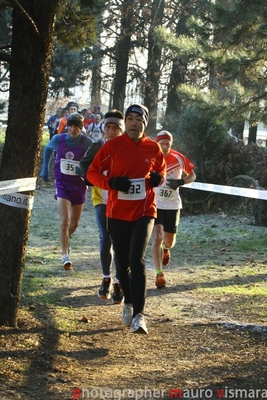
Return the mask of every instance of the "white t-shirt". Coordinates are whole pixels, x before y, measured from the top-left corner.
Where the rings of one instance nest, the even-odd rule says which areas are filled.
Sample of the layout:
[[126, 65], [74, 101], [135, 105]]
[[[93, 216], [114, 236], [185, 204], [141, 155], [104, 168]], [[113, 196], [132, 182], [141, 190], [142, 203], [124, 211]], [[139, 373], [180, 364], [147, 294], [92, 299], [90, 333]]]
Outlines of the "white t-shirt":
[[172, 149], [165, 158], [167, 168], [166, 171], [166, 178], [163, 183], [159, 186], [155, 188], [156, 196], [156, 204], [158, 209], [171, 209], [176, 210], [182, 208], [182, 202], [179, 193], [179, 187], [176, 191], [168, 187], [167, 182], [168, 179], [181, 179], [183, 171], [188, 174], [193, 170], [194, 166], [192, 162], [188, 158], [182, 154]]
[[95, 142], [100, 141], [98, 140], [102, 139], [104, 131], [104, 125], [101, 121], [99, 124], [97, 124], [94, 122], [95, 123], [91, 123], [88, 128], [89, 134], [89, 135], [92, 139]]

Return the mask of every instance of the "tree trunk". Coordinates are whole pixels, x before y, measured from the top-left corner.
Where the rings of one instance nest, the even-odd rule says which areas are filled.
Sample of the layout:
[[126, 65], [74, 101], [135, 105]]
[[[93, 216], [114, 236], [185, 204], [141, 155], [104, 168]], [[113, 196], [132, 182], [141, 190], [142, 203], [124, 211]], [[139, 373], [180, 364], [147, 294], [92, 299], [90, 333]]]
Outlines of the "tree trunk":
[[233, 135], [237, 137], [238, 139], [243, 140], [244, 136], [245, 121], [243, 120], [237, 120], [232, 127], [232, 131]]
[[94, 47], [93, 45], [93, 51], [95, 64], [93, 68], [92, 69], [92, 78], [91, 83], [92, 81], [91, 98], [91, 107], [92, 109], [94, 105], [102, 105], [101, 92], [101, 80], [102, 82], [101, 68], [102, 54], [100, 57], [101, 51], [100, 47], [99, 45], [95, 45]]
[[130, 46], [130, 36], [127, 35], [119, 39], [117, 46], [117, 57], [116, 68], [114, 80], [113, 108], [120, 110], [123, 112], [124, 108], [125, 94], [127, 78], [128, 62], [129, 58]]
[[[6, 132], [6, 138], [1, 160], [0, 181], [19, 178], [34, 177], [37, 173], [42, 135], [42, 129], [44, 122], [54, 31], [54, 20], [59, 0], [44, 0], [40, 1], [26, 0], [20, 0], [20, 5], [25, 9], [25, 13], [15, 5], [13, 10], [12, 47], [10, 70], [10, 93], [9, 102], [8, 125]], [[28, 240], [31, 213], [31, 209], [22, 209], [0, 204], [0, 219], [1, 223], [0, 242], [0, 325], [7, 324], [16, 327], [19, 304], [21, 285], [25, 261], [26, 248]]]
[[171, 116], [180, 112], [181, 110], [182, 105], [182, 101], [177, 93], [177, 89], [180, 85], [184, 83], [184, 73], [186, 69], [186, 64], [183, 64], [182, 60], [176, 57], [173, 61], [171, 75], [170, 73], [170, 78], [168, 86], [167, 105], [166, 110], [166, 114], [165, 112], [166, 117]]
[[250, 126], [249, 129], [248, 143], [256, 143], [257, 133], [257, 125], [252, 125], [254, 126]]
[[[187, 64], [180, 58], [174, 58], [172, 65], [172, 69], [168, 86], [167, 104], [166, 111], [165, 115], [171, 117], [175, 114], [180, 113], [182, 105], [182, 101], [177, 92], [177, 88], [184, 83], [185, 74], [187, 70]], [[176, 35], [187, 35], [189, 34], [188, 30], [186, 26], [186, 21], [188, 13], [182, 13], [178, 21], [176, 28]]]
[[117, 109], [123, 112], [124, 110], [124, 105], [126, 88], [128, 67], [129, 57], [131, 42], [131, 32], [134, 31], [132, 27], [133, 16], [132, 3], [127, 0], [122, 4], [121, 11], [122, 16], [121, 19], [121, 31], [116, 46], [116, 67], [114, 81], [113, 108]]
[[146, 129], [146, 134], [152, 136], [156, 136], [157, 108], [158, 99], [159, 91], [159, 85], [161, 73], [161, 59], [162, 47], [155, 38], [154, 31], [155, 27], [161, 25], [163, 20], [164, 12], [165, 0], [157, 1], [159, 0], [154, 0], [152, 4], [151, 15], [151, 23], [148, 35], [148, 62], [146, 76], [146, 80], [144, 84], [144, 104], [148, 107], [150, 114], [149, 121], [148, 125]]

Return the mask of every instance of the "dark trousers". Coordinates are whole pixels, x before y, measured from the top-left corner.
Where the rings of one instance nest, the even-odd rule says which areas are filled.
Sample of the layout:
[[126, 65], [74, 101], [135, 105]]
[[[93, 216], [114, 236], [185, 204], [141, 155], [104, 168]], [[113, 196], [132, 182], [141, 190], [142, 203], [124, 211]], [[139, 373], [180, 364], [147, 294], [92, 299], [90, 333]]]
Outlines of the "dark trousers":
[[118, 260], [118, 270], [120, 283], [123, 291], [126, 305], [128, 303], [133, 304], [133, 316], [144, 311], [146, 288], [146, 276], [145, 253], [154, 225], [154, 218], [150, 217], [142, 217], [135, 221], [127, 221], [109, 218], [108, 221], [108, 229], [113, 243], [113, 247]]

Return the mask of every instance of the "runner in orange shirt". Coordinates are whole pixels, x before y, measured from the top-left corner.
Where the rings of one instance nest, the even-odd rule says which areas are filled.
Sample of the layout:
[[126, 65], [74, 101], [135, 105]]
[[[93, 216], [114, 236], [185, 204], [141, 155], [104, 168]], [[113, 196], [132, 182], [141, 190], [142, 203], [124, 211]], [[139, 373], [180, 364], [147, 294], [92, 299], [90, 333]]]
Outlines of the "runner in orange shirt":
[[131, 333], [148, 333], [144, 313], [146, 286], [145, 252], [153, 229], [155, 219], [157, 215], [154, 187], [158, 186], [165, 179], [166, 169], [164, 156], [159, 145], [145, 135], [144, 131], [148, 123], [149, 114], [147, 107], [137, 104], [129, 106], [125, 113], [125, 121], [126, 133], [106, 142], [96, 155], [87, 173], [87, 180], [93, 184], [104, 189], [109, 190], [107, 203], [106, 214], [108, 218], [108, 227], [118, 261], [119, 277], [124, 296], [123, 319], [124, 324], [131, 326]]
[[68, 121], [68, 115], [73, 113], [77, 113], [79, 108], [78, 104], [75, 102], [70, 101], [65, 108], [65, 110], [68, 110], [68, 114], [67, 114], [60, 120], [57, 132], [59, 134], [68, 132], [67, 119]]

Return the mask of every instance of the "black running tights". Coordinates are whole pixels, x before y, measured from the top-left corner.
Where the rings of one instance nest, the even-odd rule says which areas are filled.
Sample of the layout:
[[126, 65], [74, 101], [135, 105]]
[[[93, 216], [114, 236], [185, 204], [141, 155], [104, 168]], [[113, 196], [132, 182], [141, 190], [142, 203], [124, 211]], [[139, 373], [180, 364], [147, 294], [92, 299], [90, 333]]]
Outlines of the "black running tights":
[[118, 270], [120, 283], [124, 294], [124, 301], [126, 305], [128, 303], [133, 305], [133, 316], [144, 311], [146, 288], [146, 277], [145, 254], [146, 250], [154, 225], [154, 218], [150, 217], [142, 217], [135, 221], [127, 221], [109, 218], [108, 221], [108, 228], [112, 241], [114, 250], [116, 254], [118, 263]]

